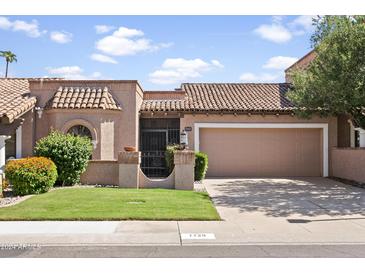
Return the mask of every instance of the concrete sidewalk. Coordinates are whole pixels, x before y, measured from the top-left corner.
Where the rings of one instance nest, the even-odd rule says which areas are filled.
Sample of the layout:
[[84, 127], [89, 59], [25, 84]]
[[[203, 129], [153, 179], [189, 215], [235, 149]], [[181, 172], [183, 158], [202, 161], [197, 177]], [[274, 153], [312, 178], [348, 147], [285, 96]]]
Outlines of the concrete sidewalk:
[[[248, 230], [236, 223], [224, 221], [219, 222], [215, 221], [198, 222], [190, 221], [179, 222], [173, 221], [139, 221], [101, 222], [45, 222], [0, 222], [0, 245], [23, 244], [28, 244], [49, 246], [56, 245], [174, 245], [249, 245], [286, 244], [290, 245], [299, 244], [365, 244], [365, 228], [357, 228], [336, 224], [331, 226], [332, 230], [317, 229], [312, 231], [308, 231], [295, 225], [290, 231], [279, 225], [268, 231], [259, 230], [255, 231]], [[346, 228], [351, 229], [345, 232]]]

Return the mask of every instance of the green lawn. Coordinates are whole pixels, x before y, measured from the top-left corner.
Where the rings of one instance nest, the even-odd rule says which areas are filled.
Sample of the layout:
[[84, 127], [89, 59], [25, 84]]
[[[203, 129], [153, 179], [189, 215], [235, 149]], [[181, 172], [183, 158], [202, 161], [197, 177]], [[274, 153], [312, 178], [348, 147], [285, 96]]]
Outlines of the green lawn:
[[158, 189], [130, 189], [108, 188], [62, 188], [47, 193], [34, 196], [16, 205], [4, 208], [0, 208], [0, 220], [220, 220], [219, 216], [208, 195], [204, 193], [189, 191]]

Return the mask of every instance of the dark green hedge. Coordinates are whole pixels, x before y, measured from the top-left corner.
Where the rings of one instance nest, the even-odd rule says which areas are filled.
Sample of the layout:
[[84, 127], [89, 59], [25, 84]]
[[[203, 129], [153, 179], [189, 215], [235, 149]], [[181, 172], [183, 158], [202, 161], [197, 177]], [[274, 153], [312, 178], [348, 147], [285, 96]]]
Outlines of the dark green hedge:
[[12, 160], [7, 163], [5, 170], [6, 178], [10, 180], [12, 184], [13, 191], [15, 195], [20, 195], [37, 194], [46, 192], [53, 186], [56, 181], [57, 177], [57, 169], [55, 164], [51, 160], [44, 157], [32, 157], [16, 160]]
[[[196, 152], [195, 155], [195, 161], [194, 176], [195, 181], [199, 181], [204, 179], [208, 168], [208, 155], [202, 152]], [[183, 148], [179, 145], [168, 145], [165, 154], [166, 165], [169, 171], [169, 173], [171, 173], [174, 167], [174, 153], [176, 150], [180, 150]]]
[[79, 183], [81, 174], [85, 171], [92, 153], [92, 145], [90, 140], [86, 137], [81, 137], [68, 134], [64, 134], [60, 132], [54, 131], [47, 136], [38, 141], [35, 148], [35, 155], [49, 158], [57, 165], [58, 174], [57, 185], [72, 185]]
[[199, 181], [204, 179], [208, 168], [208, 155], [202, 152], [196, 152], [195, 155], [195, 166], [194, 173], [195, 181]]

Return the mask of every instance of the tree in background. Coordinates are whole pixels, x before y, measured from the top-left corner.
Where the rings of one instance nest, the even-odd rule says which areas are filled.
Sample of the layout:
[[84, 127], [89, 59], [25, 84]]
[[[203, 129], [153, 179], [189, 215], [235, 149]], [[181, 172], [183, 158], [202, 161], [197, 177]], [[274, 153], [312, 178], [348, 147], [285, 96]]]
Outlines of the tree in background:
[[291, 75], [293, 83], [293, 89], [288, 93], [288, 97], [295, 103], [298, 108], [297, 113], [301, 116], [309, 116], [315, 113], [319, 113], [323, 116], [346, 114], [358, 126], [365, 129], [365, 16], [323, 16], [313, 20], [315, 31], [311, 38], [312, 46], [316, 54], [316, 58], [312, 61], [306, 69], [298, 69], [293, 71]]
[[6, 62], [5, 78], [7, 78], [8, 74], [8, 69], [9, 63], [11, 63], [15, 61], [16, 63], [17, 61], [17, 59], [15, 54], [10, 51], [0, 51], [0, 56], [5, 58]]

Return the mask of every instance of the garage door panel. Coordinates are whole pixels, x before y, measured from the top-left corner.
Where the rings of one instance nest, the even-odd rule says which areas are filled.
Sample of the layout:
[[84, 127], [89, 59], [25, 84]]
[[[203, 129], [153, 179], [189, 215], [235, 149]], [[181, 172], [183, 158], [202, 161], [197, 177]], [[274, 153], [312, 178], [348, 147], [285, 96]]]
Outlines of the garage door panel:
[[[261, 155], [261, 164], [260, 171], [262, 176], [281, 176], [283, 173], [283, 166], [286, 162], [292, 165], [292, 160], [287, 160], [293, 155], [287, 154], [287, 149], [283, 149], [283, 147], [278, 144], [288, 141], [284, 138], [291, 138], [291, 137], [286, 130], [279, 132], [282, 134], [278, 134], [277, 131], [269, 129], [261, 130], [256, 130], [256, 133], [261, 136], [261, 142], [260, 147], [264, 148]], [[288, 170], [288, 168], [284, 168], [284, 169]]]
[[321, 135], [318, 129], [298, 129], [298, 133], [300, 135], [297, 141], [298, 151], [297, 155], [298, 159], [297, 160], [297, 164], [305, 173], [309, 173], [313, 170], [319, 168], [320, 173], [322, 167], [321, 160]]
[[270, 177], [293, 176], [321, 176], [321, 129], [242, 129], [202, 128], [200, 131], [200, 150], [208, 154], [209, 160], [208, 176], [221, 176], [234, 177], [238, 176], [253, 177]]

